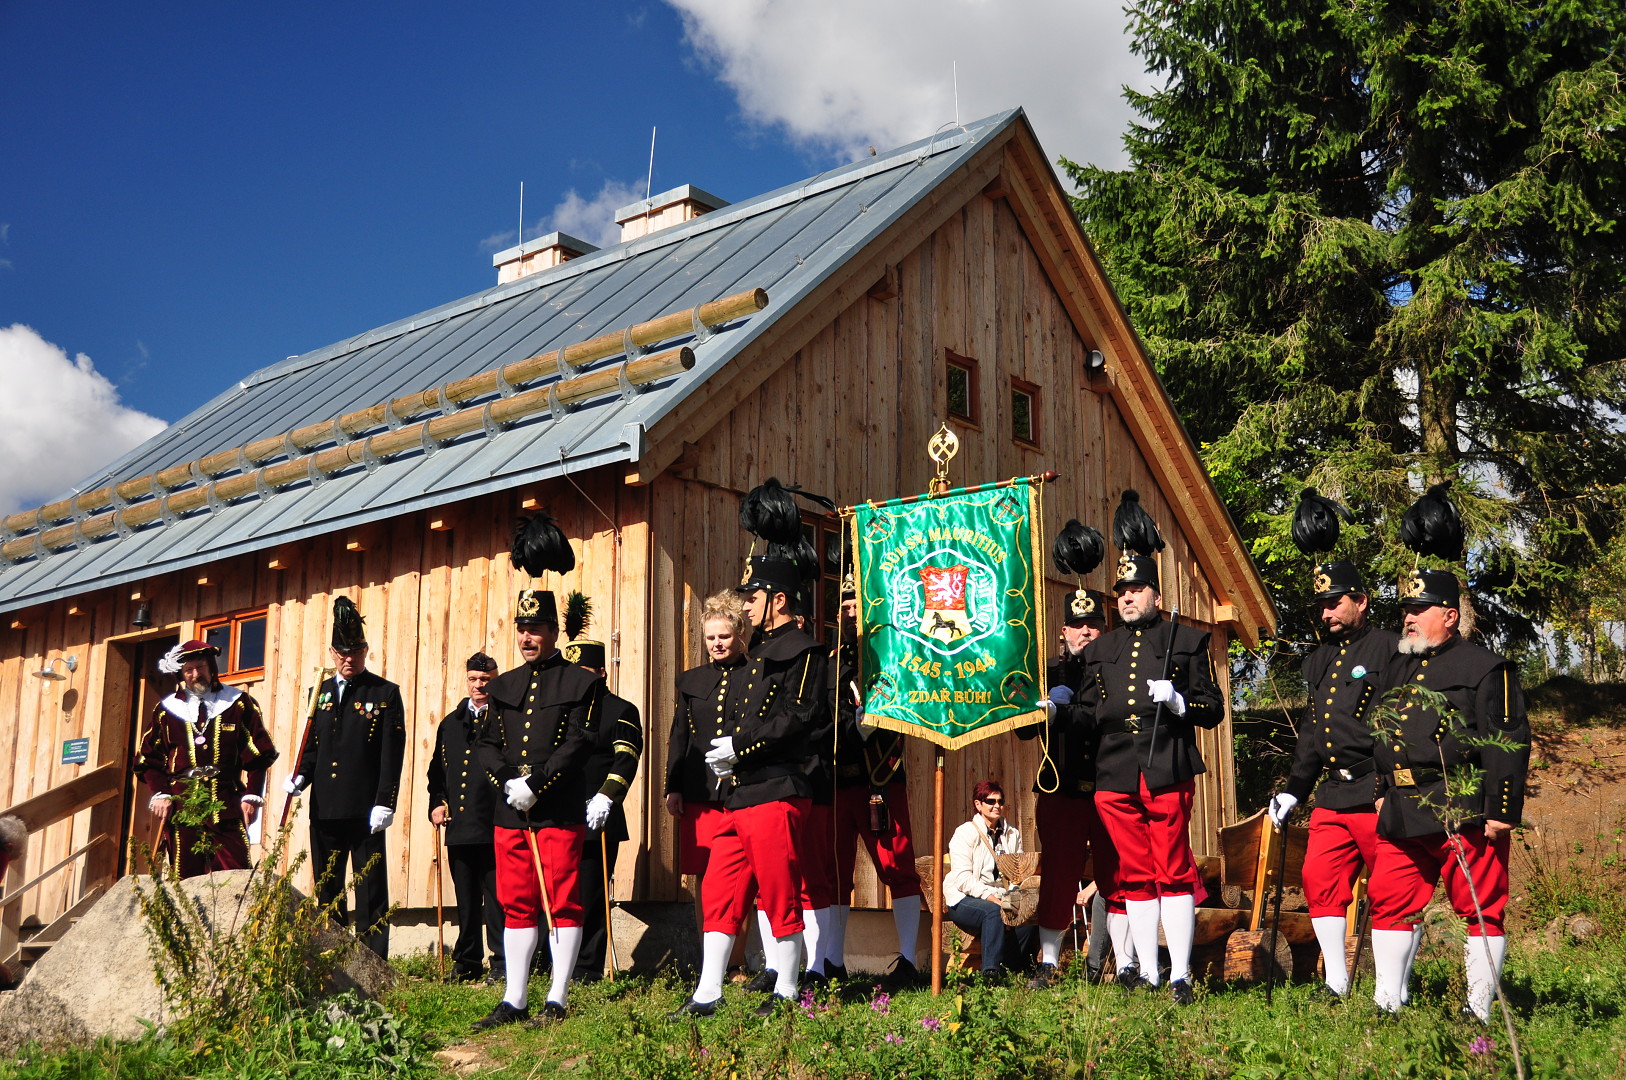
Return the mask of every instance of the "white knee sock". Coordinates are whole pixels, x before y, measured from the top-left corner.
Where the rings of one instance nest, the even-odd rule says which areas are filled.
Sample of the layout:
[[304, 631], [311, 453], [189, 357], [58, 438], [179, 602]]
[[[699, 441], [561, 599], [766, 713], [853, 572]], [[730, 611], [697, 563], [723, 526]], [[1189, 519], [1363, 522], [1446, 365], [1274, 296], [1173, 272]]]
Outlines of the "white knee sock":
[[1141, 900], [1126, 900], [1127, 918], [1130, 933], [1139, 962], [1138, 966], [1142, 976], [1154, 986], [1159, 983], [1158, 944], [1158, 934], [1161, 906], [1159, 899]]
[[759, 908], [756, 911], [756, 919], [759, 936], [764, 955], [764, 968], [768, 970], [775, 970], [776, 957], [772, 945], [774, 937], [771, 925], [766, 913]]
[[1507, 939], [1503, 936], [1470, 936], [1465, 941], [1465, 967], [1468, 1007], [1481, 1022], [1489, 1022], [1494, 987], [1505, 957]]
[[1106, 916], [1108, 933], [1113, 948], [1116, 968], [1120, 971], [1136, 966], [1136, 955], [1127, 914], [1108, 911]]
[[802, 946], [802, 933], [798, 932], [778, 939], [769, 939], [776, 954], [778, 978], [773, 993], [779, 997], [794, 998], [797, 992]]
[[1371, 932], [1375, 982], [1374, 1001], [1381, 1010], [1392, 1013], [1398, 1012], [1406, 1000], [1405, 988], [1409, 969], [1408, 956], [1412, 951], [1413, 933], [1406, 930], [1375, 930]]
[[562, 1006], [567, 1003], [568, 988], [584, 933], [583, 926], [557, 926], [550, 940], [550, 950], [552, 965], [552, 979], [547, 1000]]
[[893, 914], [898, 941], [898, 951], [907, 962], [914, 966], [918, 939], [921, 913], [921, 900], [919, 896], [912, 896], [893, 900]]
[[1167, 942], [1171, 960], [1170, 981], [1189, 980], [1190, 973], [1189, 966], [1196, 924], [1194, 894], [1161, 897], [1160, 912], [1164, 938]]
[[1420, 922], [1411, 930], [1411, 939], [1405, 960], [1404, 976], [1402, 980], [1400, 998], [1402, 1004], [1409, 1004], [1410, 998], [1410, 976], [1424, 936], [1424, 925]]
[[[823, 943], [823, 917], [829, 909], [820, 909], [804, 908], [802, 911], [804, 924], [803, 939], [805, 946], [805, 961], [809, 972], [824, 974], [824, 955], [821, 950]], [[764, 937], [765, 944], [772, 939]]]
[[699, 982], [693, 995], [695, 1001], [702, 1004], [714, 1002], [722, 996], [723, 983], [736, 935], [715, 931], [707, 931], [702, 936], [702, 966]]
[[1314, 931], [1321, 949], [1325, 971], [1325, 981], [1327, 986], [1340, 995], [1347, 994], [1349, 986], [1349, 974], [1347, 969], [1346, 938], [1346, 920], [1344, 916], [1322, 916], [1311, 919]]
[[1051, 966], [1059, 965], [1060, 952], [1065, 930], [1059, 929], [1052, 930], [1041, 926], [1039, 930], [1040, 954], [1040, 962]]
[[505, 928], [503, 934], [505, 965], [506, 992], [503, 1000], [516, 1009], [525, 1009], [528, 1004], [528, 984], [533, 956], [540, 939], [540, 929], [536, 927], [526, 928]]

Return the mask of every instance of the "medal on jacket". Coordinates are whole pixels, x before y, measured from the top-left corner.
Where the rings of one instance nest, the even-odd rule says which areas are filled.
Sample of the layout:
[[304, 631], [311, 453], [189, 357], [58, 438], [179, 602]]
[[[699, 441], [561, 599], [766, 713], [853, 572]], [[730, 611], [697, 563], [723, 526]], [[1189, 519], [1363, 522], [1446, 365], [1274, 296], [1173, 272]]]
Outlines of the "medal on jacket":
[[1351, 672], [1352, 678], [1359, 679], [1364, 677], [1368, 670], [1362, 665], [1357, 665]]

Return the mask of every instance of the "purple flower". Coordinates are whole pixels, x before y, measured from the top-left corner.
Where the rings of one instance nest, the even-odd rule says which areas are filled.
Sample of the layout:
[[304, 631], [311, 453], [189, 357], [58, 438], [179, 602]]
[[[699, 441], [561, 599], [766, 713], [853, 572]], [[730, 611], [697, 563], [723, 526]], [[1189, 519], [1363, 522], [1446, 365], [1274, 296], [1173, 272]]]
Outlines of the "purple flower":
[[1480, 1035], [1471, 1042], [1468, 1048], [1470, 1053], [1482, 1057], [1488, 1056], [1494, 1053], [1496, 1049], [1495, 1041], [1484, 1035]]
[[941, 1020], [935, 1017], [927, 1016], [920, 1021], [922, 1027], [928, 1031], [935, 1032], [939, 1030], [941, 1026]]
[[803, 990], [800, 1000], [800, 1004], [805, 1008], [810, 1007], [814, 1004], [815, 998], [815, 991], [811, 986]]
[[890, 995], [886, 993], [880, 993], [871, 1001], [870, 1006], [872, 1010], [882, 1014], [888, 1014], [890, 1005]]
[[885, 1042], [896, 1045], [901, 1045], [904, 1041], [901, 1035], [892, 1033], [888, 1033], [883, 1036]]

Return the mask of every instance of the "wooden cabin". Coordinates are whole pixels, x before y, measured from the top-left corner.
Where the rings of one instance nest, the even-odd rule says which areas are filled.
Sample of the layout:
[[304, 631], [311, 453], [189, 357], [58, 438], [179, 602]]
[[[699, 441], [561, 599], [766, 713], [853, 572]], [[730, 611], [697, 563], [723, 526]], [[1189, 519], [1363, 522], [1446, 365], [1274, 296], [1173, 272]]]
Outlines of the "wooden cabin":
[[[224, 645], [226, 678], [260, 700], [283, 756], [271, 771], [266, 815], [275, 823], [313, 688], [326, 661], [332, 598], [348, 594], [368, 619], [372, 669], [403, 686], [411, 723], [399, 808], [387, 845], [392, 898], [413, 909], [433, 904], [424, 772], [438, 721], [463, 697], [463, 659], [477, 650], [517, 663], [510, 620], [515, 590], [530, 583], [507, 560], [509, 525], [525, 509], [548, 507], [577, 546], [578, 570], [544, 586], [588, 592], [598, 608], [590, 636], [609, 643], [609, 686], [643, 710], [648, 749], [626, 806], [634, 841], [622, 846], [615, 887], [622, 900], [686, 898], [660, 790], [676, 673], [701, 661], [698, 610], [705, 595], [736, 583], [749, 538], [736, 521], [741, 493], [771, 474], [847, 504], [922, 492], [933, 471], [925, 443], [945, 418], [962, 441], [950, 478], [959, 485], [1054, 469], [1061, 477], [1044, 491], [1047, 536], [1073, 515], [1106, 531], [1122, 488], [1136, 488], [1170, 544], [1161, 558], [1166, 606], [1213, 633], [1214, 670], [1225, 687], [1229, 643], [1254, 644], [1275, 625], [1270, 599], [1024, 117], [1018, 109], [733, 205], [686, 186], [623, 211], [628, 240], [603, 250], [556, 235], [497, 256], [502, 281], [489, 290], [254, 373], [54, 504], [7, 517], [0, 550], [0, 807], [20, 808], [33, 831], [28, 857], [7, 882], [6, 923], [50, 921], [133, 864], [129, 840], [152, 830], [128, 762], [154, 701], [173, 687], [153, 667], [170, 643], [201, 636]], [[977, 778], [999, 776], [1016, 797], [1014, 821], [1029, 827], [1038, 744], [1002, 736], [948, 755], [949, 829], [961, 817]], [[1235, 819], [1229, 723], [1203, 737], [1207, 761], [1192, 829], [1198, 851], [1213, 851], [1217, 826]], [[917, 831], [930, 828], [930, 747], [917, 742], [909, 759]], [[820, 628], [835, 623], [835, 564], [818, 599]], [[816, 546], [824, 552], [838, 522], [808, 515]], [[884, 904], [875, 880], [862, 879], [856, 904]], [[1050, 578], [1052, 613], [1071, 582]], [[1111, 556], [1089, 584], [1108, 587]]]

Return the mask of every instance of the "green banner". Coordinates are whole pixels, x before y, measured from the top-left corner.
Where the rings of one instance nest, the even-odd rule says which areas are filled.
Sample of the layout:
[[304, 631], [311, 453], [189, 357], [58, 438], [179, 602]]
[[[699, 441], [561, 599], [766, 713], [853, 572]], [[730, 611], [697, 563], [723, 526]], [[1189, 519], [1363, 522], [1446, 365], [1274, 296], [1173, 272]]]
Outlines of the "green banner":
[[1041, 511], [1038, 478], [1022, 478], [1007, 483], [957, 490], [941, 495], [854, 507], [854, 573], [859, 609], [860, 667], [867, 718], [878, 726], [923, 738], [952, 749], [1043, 719]]

